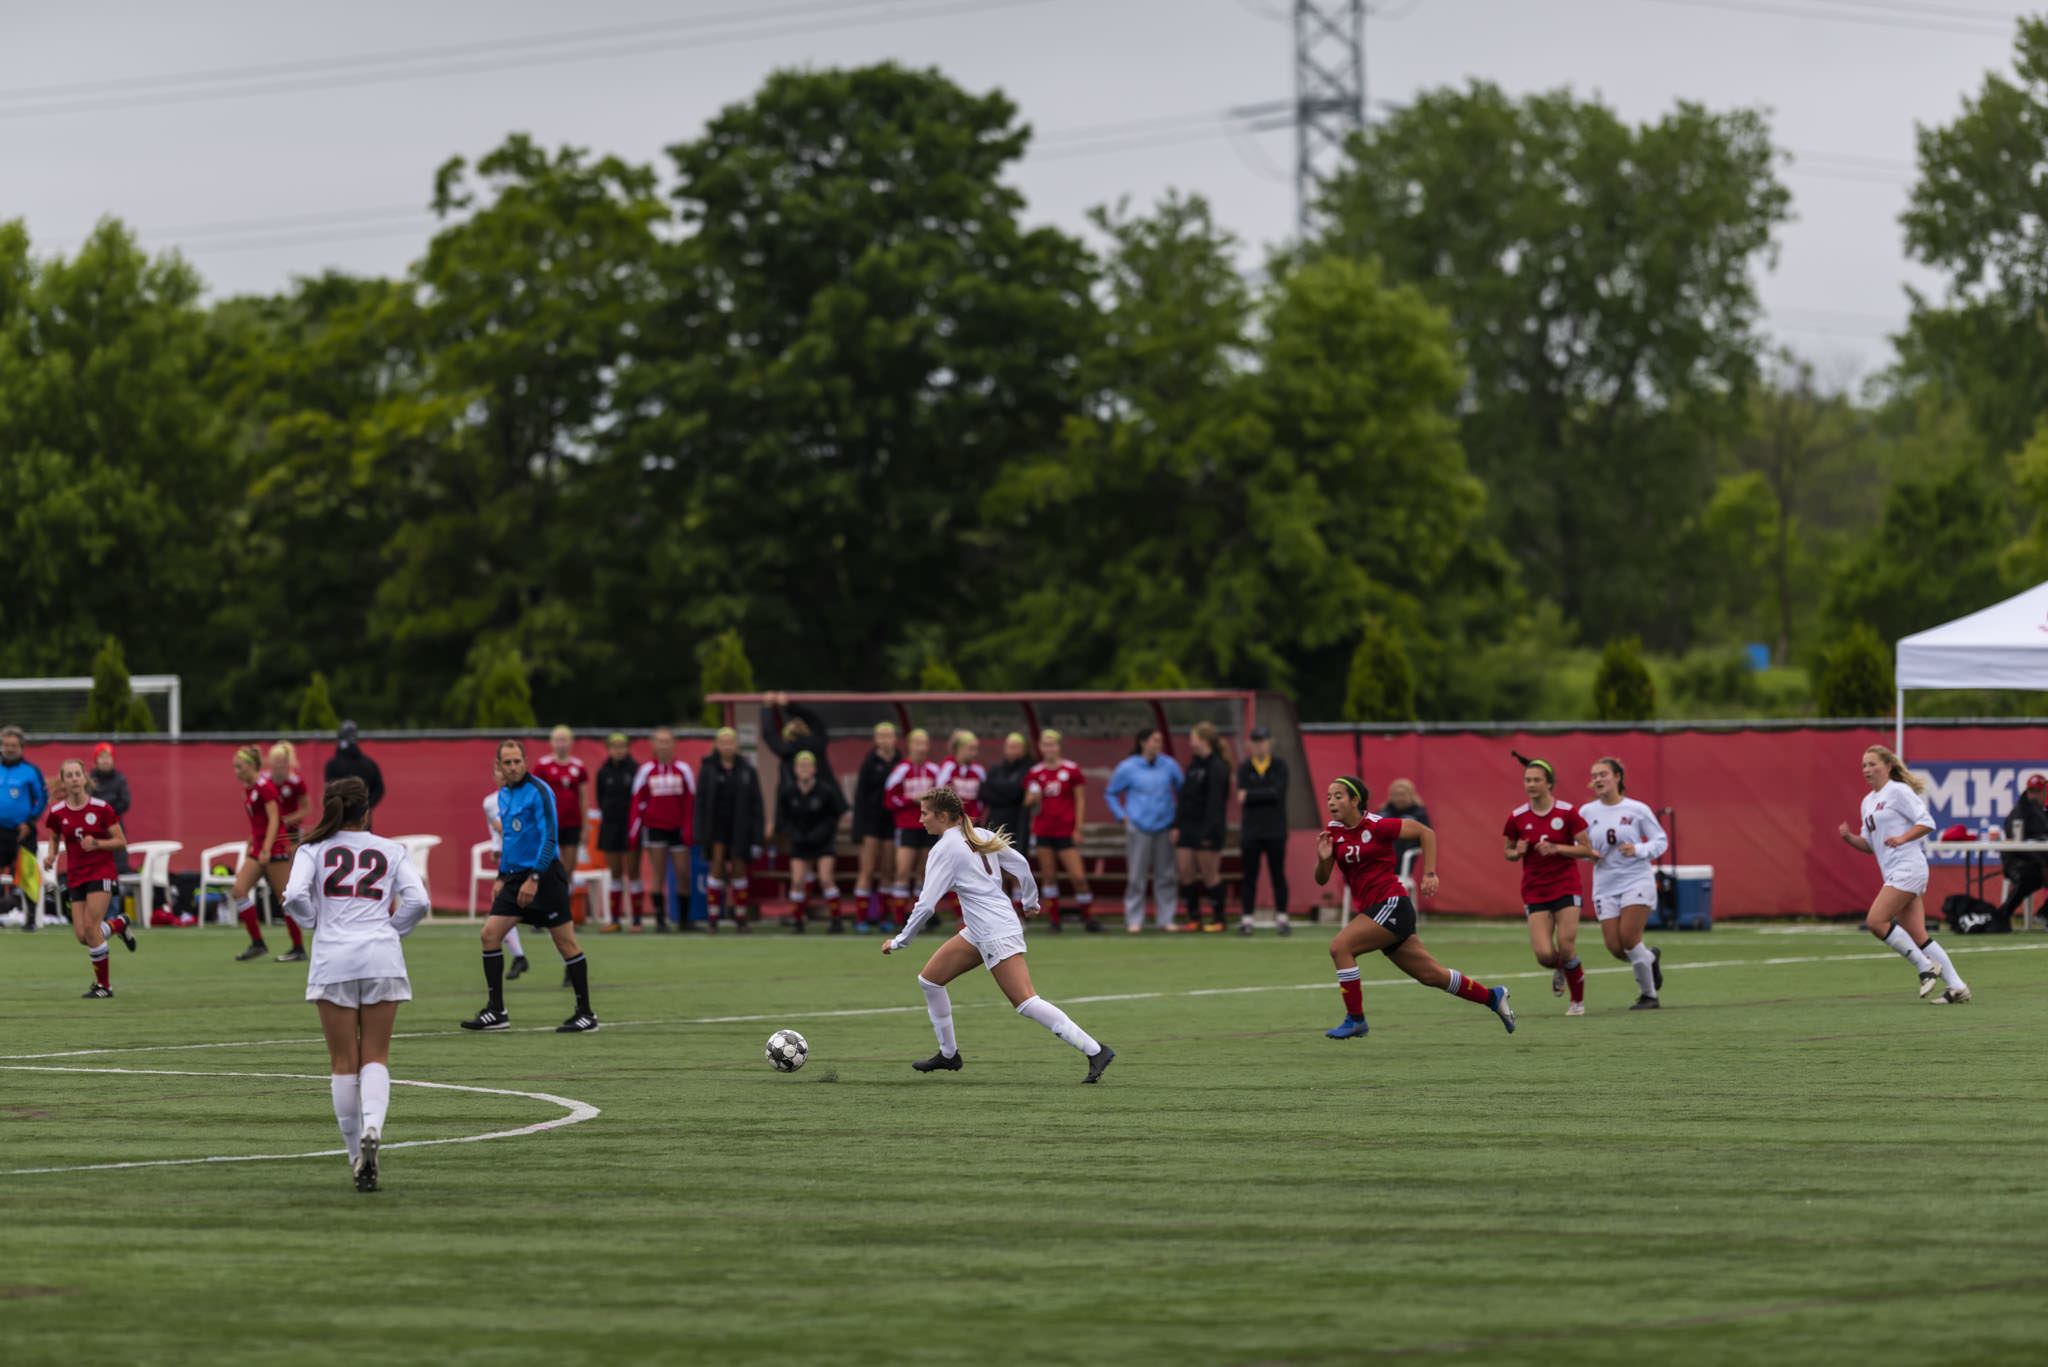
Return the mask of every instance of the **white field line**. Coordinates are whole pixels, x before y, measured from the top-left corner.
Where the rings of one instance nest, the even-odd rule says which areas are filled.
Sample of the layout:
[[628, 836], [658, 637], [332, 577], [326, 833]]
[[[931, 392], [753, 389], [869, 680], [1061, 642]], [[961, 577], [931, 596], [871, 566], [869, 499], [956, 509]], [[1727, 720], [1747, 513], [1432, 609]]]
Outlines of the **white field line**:
[[[393, 1078], [393, 1085], [469, 1092], [522, 1098], [550, 1103], [564, 1108], [567, 1114], [527, 1126], [468, 1136], [398, 1142], [381, 1146], [386, 1150], [473, 1143], [529, 1135], [589, 1120], [602, 1113], [597, 1107], [584, 1102], [544, 1093]], [[256, 1154], [161, 1160], [149, 1160], [0, 1170], [0, 1177], [39, 1174], [346, 1156], [345, 1148], [292, 1154]], [[328, 1076], [281, 1073], [149, 1070], [22, 1065], [0, 1065], [9, 1071], [209, 1077], [263, 1078], [318, 1081]]]
[[[812, 1020], [923, 1013], [924, 1005], [897, 1005], [880, 1007], [813, 1011], [800, 1011], [604, 1023], [604, 1029], [656, 1026], [683, 1026]], [[131, 1046], [0, 1056], [0, 1064], [58, 1058], [243, 1047], [319, 1045], [322, 1037], [309, 1037], [159, 1046]], [[1332, 980], [1305, 983], [1061, 997], [1060, 1002], [1086, 1004], [1279, 992], [1332, 990]], [[1794, 956], [1663, 963], [1665, 973], [1728, 968], [1799, 965], [1830, 962], [1885, 961], [1899, 957], [1887, 952]], [[2048, 950], [2048, 940], [2040, 943], [1950, 947], [1951, 955], [1980, 954]], [[464, 1036], [477, 1032], [446, 1030], [395, 1034], [394, 1040]], [[1489, 976], [1494, 981], [1549, 978], [1550, 969]], [[1419, 985], [1406, 977], [1363, 981], [1362, 987], [1390, 987]], [[1626, 964], [1585, 969], [1588, 976], [1632, 973]], [[507, 1033], [553, 1033], [554, 1027], [527, 1027]], [[985, 1002], [955, 1003], [955, 1010], [993, 1005]]]

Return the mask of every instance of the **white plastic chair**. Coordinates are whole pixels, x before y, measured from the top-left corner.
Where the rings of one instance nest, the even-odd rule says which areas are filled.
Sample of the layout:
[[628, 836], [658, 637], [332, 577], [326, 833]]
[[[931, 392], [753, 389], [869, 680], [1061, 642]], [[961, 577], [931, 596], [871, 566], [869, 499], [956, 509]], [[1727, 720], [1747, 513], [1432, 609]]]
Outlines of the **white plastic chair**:
[[493, 841], [483, 840], [471, 846], [468, 901], [468, 915], [473, 918], [478, 914], [478, 902], [477, 887], [480, 882], [494, 882], [496, 878], [495, 859], [486, 864], [486, 857], [495, 853], [497, 847]]
[[441, 836], [426, 834], [392, 837], [405, 847], [408, 858], [421, 880], [429, 895], [429, 902], [431, 908], [431, 884], [429, 874], [429, 853], [443, 842]]
[[595, 887], [595, 897], [586, 916], [590, 925], [602, 925], [609, 911], [611, 881], [608, 869], [599, 867], [591, 869], [571, 871], [571, 887], [572, 897], [578, 891], [591, 886]]
[[169, 885], [169, 862], [172, 855], [182, 851], [183, 843], [176, 841], [143, 841], [128, 845], [131, 856], [140, 859], [138, 870], [120, 876], [120, 883], [134, 885], [137, 911], [132, 924], [142, 927], [148, 926], [155, 906], [154, 891], [157, 885]]
[[[201, 926], [206, 923], [205, 911], [210, 886], [223, 889], [221, 909], [216, 921], [221, 924], [232, 923], [235, 919], [234, 908], [231, 901], [235, 870], [239, 867], [241, 854], [248, 848], [245, 841], [236, 841], [204, 848], [201, 853], [200, 880], [197, 889], [197, 895]], [[213, 868], [217, 862], [224, 862], [230, 871], [225, 876], [213, 874]]]
[[[1412, 875], [1413, 869], [1420, 855], [1420, 848], [1403, 852], [1400, 860], [1397, 878], [1412, 904], [1417, 897], [1416, 882]], [[1352, 897], [1348, 882], [1343, 887], [1341, 902], [1341, 922], [1347, 925], [1353, 913]]]

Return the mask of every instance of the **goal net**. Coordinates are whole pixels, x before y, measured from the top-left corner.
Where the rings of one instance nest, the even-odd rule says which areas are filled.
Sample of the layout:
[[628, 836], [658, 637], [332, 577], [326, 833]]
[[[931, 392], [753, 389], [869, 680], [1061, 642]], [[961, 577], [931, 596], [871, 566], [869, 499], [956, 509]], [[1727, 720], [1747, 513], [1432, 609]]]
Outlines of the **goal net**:
[[[90, 676], [0, 679], [0, 726], [19, 725], [33, 740], [79, 733], [78, 720], [86, 708], [93, 684]], [[181, 678], [177, 675], [132, 675], [131, 690], [146, 703], [155, 722], [154, 731], [175, 737], [181, 734]]]

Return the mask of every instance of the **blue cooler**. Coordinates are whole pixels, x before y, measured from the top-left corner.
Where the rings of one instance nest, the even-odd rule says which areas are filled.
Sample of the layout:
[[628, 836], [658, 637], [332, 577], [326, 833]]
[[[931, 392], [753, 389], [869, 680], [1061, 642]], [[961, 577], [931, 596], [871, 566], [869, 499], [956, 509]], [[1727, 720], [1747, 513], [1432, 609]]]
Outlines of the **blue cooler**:
[[1674, 906], [1676, 928], [1682, 930], [1712, 930], [1711, 910], [1713, 871], [1712, 865], [1677, 865], [1673, 871], [1675, 875]]

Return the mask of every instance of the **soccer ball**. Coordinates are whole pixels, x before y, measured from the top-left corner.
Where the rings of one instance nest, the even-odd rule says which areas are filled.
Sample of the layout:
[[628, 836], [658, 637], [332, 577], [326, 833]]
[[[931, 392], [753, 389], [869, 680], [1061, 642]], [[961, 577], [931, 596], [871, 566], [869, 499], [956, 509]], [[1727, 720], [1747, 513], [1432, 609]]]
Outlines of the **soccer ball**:
[[781, 1072], [793, 1072], [804, 1066], [808, 1056], [808, 1045], [803, 1036], [792, 1030], [776, 1031], [767, 1041], [765, 1054], [772, 1067]]

